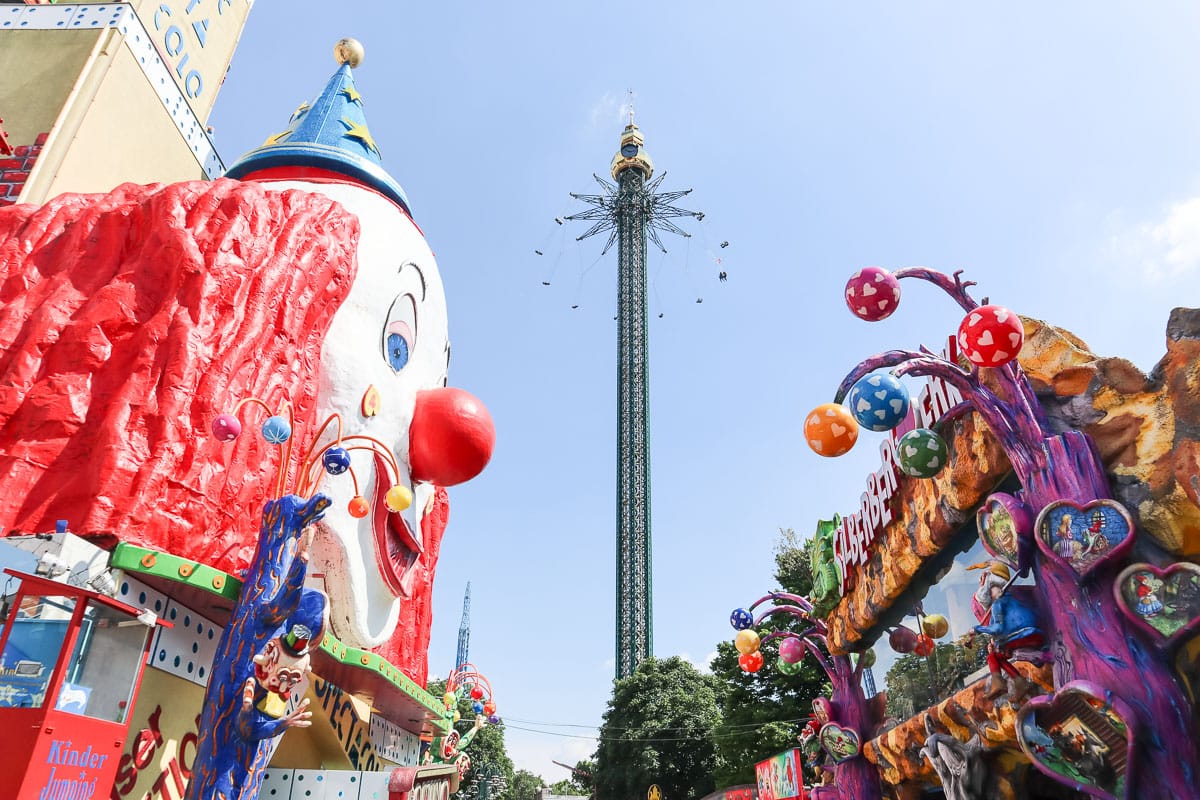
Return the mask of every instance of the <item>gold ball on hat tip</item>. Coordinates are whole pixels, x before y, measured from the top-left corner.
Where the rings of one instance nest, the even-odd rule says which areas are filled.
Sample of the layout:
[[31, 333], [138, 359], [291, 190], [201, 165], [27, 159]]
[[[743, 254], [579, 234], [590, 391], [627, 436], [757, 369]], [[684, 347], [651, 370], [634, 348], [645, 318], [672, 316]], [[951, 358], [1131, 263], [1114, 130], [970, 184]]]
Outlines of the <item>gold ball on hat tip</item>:
[[335, 60], [340, 64], [344, 64], [348, 63], [351, 68], [357, 68], [362, 61], [365, 55], [365, 51], [363, 45], [355, 39], [351, 38], [343, 38], [336, 43], [334, 47], [334, 51]]

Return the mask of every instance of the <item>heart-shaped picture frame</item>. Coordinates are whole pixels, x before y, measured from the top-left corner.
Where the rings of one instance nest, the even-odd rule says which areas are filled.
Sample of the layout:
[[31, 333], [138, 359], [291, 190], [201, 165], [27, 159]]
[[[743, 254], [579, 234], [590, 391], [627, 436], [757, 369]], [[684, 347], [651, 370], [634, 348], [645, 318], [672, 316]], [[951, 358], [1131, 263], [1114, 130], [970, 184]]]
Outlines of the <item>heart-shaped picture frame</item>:
[[1014, 568], [1020, 564], [1022, 540], [1033, 530], [1033, 517], [1028, 507], [1012, 495], [1005, 493], [992, 493], [977, 511], [977, 525], [981, 543], [989, 554]]
[[1039, 549], [1049, 558], [1069, 566], [1081, 576], [1086, 576], [1102, 565], [1119, 558], [1132, 547], [1134, 528], [1130, 515], [1122, 505], [1112, 500], [1097, 500], [1082, 505], [1068, 500], [1060, 500], [1049, 504], [1039, 513], [1035, 528]]
[[1044, 695], [1031, 699], [1018, 711], [1016, 727], [1019, 746], [1038, 769], [1061, 783], [1085, 792], [1092, 797], [1114, 800], [1125, 797], [1126, 787], [1133, 785], [1131, 752], [1135, 733], [1129, 722], [1136, 719], [1126, 705], [1116, 697], [1106, 702], [1102, 688], [1085, 681], [1075, 681], [1064, 686], [1052, 695]]
[[861, 742], [858, 732], [851, 728], [841, 726], [834, 722], [829, 722], [822, 726], [819, 732], [818, 737], [822, 747], [834, 762], [840, 763], [858, 755], [861, 750]]
[[1157, 641], [1169, 644], [1189, 636], [1200, 626], [1200, 565], [1189, 562], [1177, 562], [1162, 569], [1147, 563], [1132, 564], [1121, 572], [1114, 584], [1114, 592], [1118, 605], [1124, 613]]

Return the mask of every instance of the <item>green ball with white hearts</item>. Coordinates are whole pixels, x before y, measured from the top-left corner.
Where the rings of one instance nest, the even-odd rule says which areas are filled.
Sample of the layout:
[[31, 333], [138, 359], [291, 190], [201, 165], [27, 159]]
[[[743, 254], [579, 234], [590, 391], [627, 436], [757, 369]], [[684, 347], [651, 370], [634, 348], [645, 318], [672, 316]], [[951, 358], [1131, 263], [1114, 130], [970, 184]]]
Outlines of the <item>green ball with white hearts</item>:
[[949, 455], [949, 448], [946, 442], [939, 434], [927, 428], [917, 428], [904, 434], [897, 443], [899, 466], [904, 473], [910, 476], [920, 478], [930, 478], [936, 475], [947, 463]]
[[776, 665], [779, 672], [788, 676], [793, 676], [797, 674], [801, 671], [802, 666], [799, 662], [795, 663], [789, 663], [781, 658], [777, 660]]

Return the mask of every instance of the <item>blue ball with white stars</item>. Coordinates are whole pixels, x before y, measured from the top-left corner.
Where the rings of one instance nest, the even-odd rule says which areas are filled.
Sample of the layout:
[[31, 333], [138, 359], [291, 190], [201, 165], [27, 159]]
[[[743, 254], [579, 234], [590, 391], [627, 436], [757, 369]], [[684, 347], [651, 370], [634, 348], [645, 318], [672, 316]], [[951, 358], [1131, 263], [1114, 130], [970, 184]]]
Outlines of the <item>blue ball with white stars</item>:
[[750, 628], [753, 623], [753, 615], [747, 610], [743, 608], [738, 608], [733, 611], [730, 616], [730, 622], [733, 628], [737, 630], [742, 630]]
[[484, 710], [484, 705], [481, 701], [476, 701], [472, 703], [472, 710], [477, 714], [481, 714]]
[[847, 396], [846, 405], [862, 427], [875, 432], [891, 431], [907, 417], [911, 402], [908, 390], [899, 379], [889, 373], [875, 372], [860, 378], [853, 386]]
[[272, 416], [265, 421], [261, 428], [261, 433], [263, 437], [268, 443], [275, 444], [284, 444], [291, 436], [292, 430], [286, 419], [281, 416]]
[[323, 465], [326, 472], [331, 475], [339, 475], [344, 473], [349, 469], [351, 462], [350, 456], [347, 450], [341, 447], [335, 446], [328, 449], [323, 456]]

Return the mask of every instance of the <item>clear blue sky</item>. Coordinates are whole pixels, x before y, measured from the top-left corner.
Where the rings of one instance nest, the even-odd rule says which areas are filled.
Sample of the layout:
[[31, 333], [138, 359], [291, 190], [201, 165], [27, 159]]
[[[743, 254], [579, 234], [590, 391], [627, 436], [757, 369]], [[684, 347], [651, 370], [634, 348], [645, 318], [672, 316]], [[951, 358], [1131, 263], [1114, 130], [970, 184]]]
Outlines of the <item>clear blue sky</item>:
[[[554, 782], [567, 774], [549, 762], [587, 757], [594, 742], [517, 730], [515, 726], [586, 735], [595, 731], [523, 722], [596, 725], [610, 693], [613, 670], [615, 406], [614, 257], [593, 266], [599, 247], [567, 245], [551, 288], [541, 286], [560, 248], [553, 217], [575, 210], [566, 193], [595, 191], [591, 173], [605, 174], [618, 142], [625, 89], [635, 89], [637, 119], [657, 168], [670, 171], [664, 188], [696, 188], [686, 204], [707, 214], [690, 246], [676, 240], [665, 264], [652, 258], [656, 303], [651, 325], [653, 522], [656, 653], [702, 661], [731, 634], [727, 613], [771, 588], [772, 547], [781, 526], [809, 532], [819, 517], [853, 510], [879, 454], [869, 433], [850, 456], [830, 462], [811, 453], [801, 438], [802, 419], [857, 361], [884, 348], [942, 344], [961, 318], [957, 308], [927, 285], [908, 283], [897, 315], [873, 326], [853, 318], [840, 299], [846, 277], [863, 265], [961, 267], [993, 301], [1070, 329], [1104, 355], [1124, 355], [1146, 370], [1161, 357], [1169, 309], [1200, 300], [1200, 109], [1194, 89], [1200, 70], [1200, 9], [1192, 3], [719, 3], [256, 3], [211, 120], [226, 163], [280, 129], [298, 103], [315, 96], [334, 69], [330, 48], [341, 35], [360, 38], [367, 51], [355, 77], [386, 166], [404, 187], [445, 277], [454, 352], [450, 379], [487, 402], [499, 431], [496, 455], [483, 477], [452, 491], [452, 513], [436, 584], [431, 671], [444, 676], [453, 663], [463, 586], [473, 585], [472, 659], [494, 684], [515, 763]], [[721, 256], [730, 280], [720, 285], [711, 252]]]

